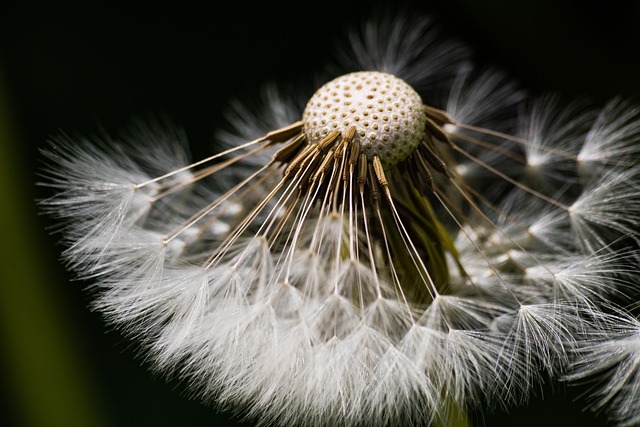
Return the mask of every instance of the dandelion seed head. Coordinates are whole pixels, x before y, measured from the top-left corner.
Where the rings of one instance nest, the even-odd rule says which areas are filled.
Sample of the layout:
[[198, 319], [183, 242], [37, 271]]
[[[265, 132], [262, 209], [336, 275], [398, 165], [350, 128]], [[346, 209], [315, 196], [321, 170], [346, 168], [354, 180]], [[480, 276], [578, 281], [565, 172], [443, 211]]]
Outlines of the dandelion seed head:
[[371, 159], [377, 155], [384, 165], [392, 166], [408, 157], [422, 141], [426, 120], [420, 95], [404, 81], [390, 74], [381, 72], [356, 72], [341, 76], [323, 85], [310, 99], [303, 113], [304, 130], [311, 143], [317, 143], [333, 131], [345, 132], [349, 127], [354, 126], [364, 153]]
[[398, 19], [368, 26], [350, 41], [359, 72], [348, 67], [314, 93], [305, 105], [270, 86], [262, 109], [235, 104], [231, 125], [237, 129], [221, 134], [223, 150], [189, 165], [183, 133], [151, 131], [109, 150], [84, 140], [78, 147], [70, 141], [45, 153], [50, 160], [49, 185], [59, 192], [44, 203], [47, 210], [68, 223], [60, 228], [68, 248], [64, 256], [80, 277], [95, 279], [98, 296], [94, 305], [110, 322], [143, 343], [154, 368], [183, 378], [203, 400], [236, 408], [266, 425], [364, 425], [449, 423], [448, 412], [524, 401], [544, 374], [555, 376], [564, 369], [583, 335], [601, 328], [597, 303], [638, 278], [636, 252], [617, 250], [615, 241], [640, 242], [640, 168], [629, 158], [638, 135], [637, 111], [615, 102], [597, 116], [574, 108], [560, 109], [553, 98], [523, 102], [525, 94], [497, 70], [475, 71], [457, 44], [439, 43], [429, 21]]

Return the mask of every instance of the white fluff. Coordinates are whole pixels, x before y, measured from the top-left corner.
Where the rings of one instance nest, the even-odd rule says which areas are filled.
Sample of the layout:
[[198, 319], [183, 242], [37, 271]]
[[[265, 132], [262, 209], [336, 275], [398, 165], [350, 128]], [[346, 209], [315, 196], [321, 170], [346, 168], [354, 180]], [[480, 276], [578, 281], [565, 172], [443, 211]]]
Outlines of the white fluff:
[[570, 374], [566, 376], [566, 380], [588, 382], [592, 385], [592, 396], [595, 410], [609, 409], [609, 418], [618, 425], [627, 427], [636, 426], [640, 421], [640, 324], [637, 319], [626, 316], [610, 318], [607, 330], [599, 334], [594, 334], [577, 349], [578, 357]]

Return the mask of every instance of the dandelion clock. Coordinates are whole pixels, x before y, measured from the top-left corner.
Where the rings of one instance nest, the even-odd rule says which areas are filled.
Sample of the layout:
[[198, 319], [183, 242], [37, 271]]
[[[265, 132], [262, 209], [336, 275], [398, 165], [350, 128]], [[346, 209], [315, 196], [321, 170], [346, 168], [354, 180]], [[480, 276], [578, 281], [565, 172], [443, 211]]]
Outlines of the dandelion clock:
[[442, 37], [431, 18], [396, 14], [371, 19], [336, 48], [335, 61], [318, 71], [322, 81], [309, 81], [310, 90], [293, 92], [272, 84], [264, 93], [262, 108], [235, 105], [228, 128], [218, 134], [216, 153], [192, 160], [183, 131], [161, 124], [141, 125], [126, 138], [97, 141], [57, 135], [43, 154], [47, 160], [43, 184], [54, 189], [42, 208], [59, 221], [66, 266], [92, 286], [93, 306], [112, 325], [136, 341], [155, 370], [184, 381], [199, 400], [231, 409], [263, 425], [466, 425], [468, 412], [522, 404], [546, 380], [577, 382], [595, 378], [593, 407], [604, 408], [622, 425], [638, 425], [640, 327], [631, 313], [613, 303], [637, 289], [640, 198], [638, 155], [640, 139], [639, 107], [619, 98], [601, 106], [562, 102], [553, 95], [531, 96], [498, 71], [475, 68], [466, 47]]

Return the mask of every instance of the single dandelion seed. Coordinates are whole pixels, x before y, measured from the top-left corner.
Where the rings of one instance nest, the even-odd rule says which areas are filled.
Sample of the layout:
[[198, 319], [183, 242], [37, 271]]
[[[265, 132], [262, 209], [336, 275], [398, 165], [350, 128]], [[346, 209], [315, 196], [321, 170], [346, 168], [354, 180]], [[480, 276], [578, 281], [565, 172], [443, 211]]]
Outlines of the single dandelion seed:
[[[436, 44], [429, 21], [414, 19], [415, 30], [395, 33], [386, 43], [371, 25], [350, 39], [358, 54], [351, 57], [362, 70], [336, 76], [310, 95], [302, 112], [275, 91], [267, 94], [273, 109], [261, 119], [240, 106], [233, 121], [238, 130], [221, 136], [228, 146], [217, 154], [190, 164], [181, 132], [159, 137], [155, 128], [139, 130], [133, 153], [128, 144], [109, 140], [105, 147], [58, 137], [48, 151], [47, 184], [59, 191], [44, 203], [45, 210], [61, 218], [66, 261], [81, 277], [93, 280], [99, 293], [94, 304], [111, 322], [141, 342], [157, 369], [185, 380], [203, 400], [233, 407], [262, 422], [310, 425], [466, 422], [466, 411], [522, 402], [543, 378], [558, 378], [591, 330], [601, 332], [606, 323], [598, 305], [637, 280], [634, 249], [640, 217], [638, 167], [627, 159], [637, 138], [637, 111], [622, 102], [608, 104], [601, 114], [561, 108], [553, 97], [530, 101], [498, 72], [474, 73], [455, 43]], [[422, 36], [426, 47], [409, 63], [392, 51], [418, 46]], [[396, 28], [393, 19], [379, 28]], [[599, 165], [585, 173], [586, 162]]]

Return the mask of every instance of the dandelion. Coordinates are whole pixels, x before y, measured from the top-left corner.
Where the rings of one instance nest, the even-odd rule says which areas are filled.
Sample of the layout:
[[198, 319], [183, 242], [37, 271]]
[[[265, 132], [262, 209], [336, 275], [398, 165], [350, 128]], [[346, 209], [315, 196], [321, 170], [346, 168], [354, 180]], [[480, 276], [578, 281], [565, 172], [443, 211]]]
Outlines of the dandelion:
[[460, 44], [443, 40], [429, 19], [391, 17], [354, 32], [341, 54], [343, 69], [313, 91], [300, 110], [298, 101], [271, 89], [266, 92], [266, 113], [237, 107], [231, 121], [237, 130], [221, 134], [222, 151], [192, 163], [183, 132], [152, 125], [121, 141], [110, 138], [98, 143], [57, 136], [44, 154], [49, 160], [46, 184], [58, 190], [43, 206], [60, 220], [67, 264], [82, 278], [92, 280], [97, 291], [95, 306], [110, 322], [139, 341], [157, 370], [186, 381], [201, 399], [238, 410], [262, 423], [321, 425], [443, 424], [464, 416], [465, 410], [522, 403], [543, 378], [561, 376], [588, 337], [604, 333], [610, 318], [597, 308], [611, 296], [634, 284], [638, 274], [634, 264], [640, 214], [639, 167], [632, 161], [640, 134], [637, 108], [615, 100], [600, 112], [575, 106], [563, 108], [554, 96], [532, 99], [496, 70], [475, 71]]

